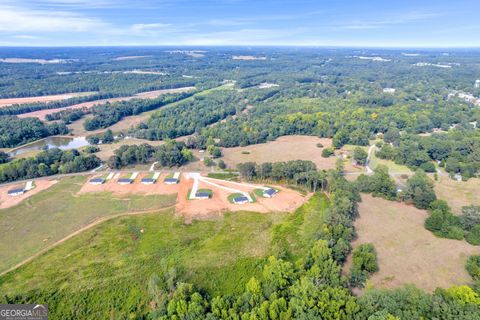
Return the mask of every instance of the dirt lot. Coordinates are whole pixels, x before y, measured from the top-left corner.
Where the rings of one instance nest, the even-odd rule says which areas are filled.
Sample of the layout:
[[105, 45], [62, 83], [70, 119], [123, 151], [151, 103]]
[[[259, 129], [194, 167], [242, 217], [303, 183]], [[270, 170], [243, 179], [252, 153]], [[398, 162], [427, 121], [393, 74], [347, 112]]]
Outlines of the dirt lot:
[[[234, 192], [223, 189], [210, 183], [213, 183], [223, 187], [232, 188], [244, 192], [253, 192], [253, 190], [263, 186], [259, 185], [237, 183], [214, 179], [206, 178], [208, 182], [199, 181], [199, 189], [205, 188], [213, 190], [213, 198], [206, 200], [187, 200], [189, 191], [192, 187], [194, 182], [193, 178], [188, 179], [186, 174], [182, 174], [179, 185], [167, 185], [163, 183], [164, 178], [169, 174], [165, 173], [161, 175], [156, 184], [150, 185], [144, 185], [140, 183], [141, 179], [149, 173], [140, 173], [132, 185], [121, 185], [117, 183], [116, 178], [112, 179], [101, 185], [90, 185], [87, 180], [78, 193], [80, 194], [92, 192], [111, 192], [118, 195], [123, 195], [131, 193], [135, 194], [139, 193], [147, 195], [160, 194], [177, 194], [176, 213], [185, 217], [185, 222], [189, 223], [198, 219], [206, 219], [219, 216], [225, 211], [244, 211], [267, 212], [291, 212], [308, 200], [309, 196], [303, 196], [295, 191], [281, 187], [274, 187], [281, 191], [271, 199], [257, 197], [257, 202], [241, 205], [233, 204], [228, 201], [228, 196]], [[101, 175], [90, 176], [89, 180], [94, 177], [100, 177]], [[121, 176], [128, 176], [128, 174], [122, 174]]]
[[436, 183], [435, 181], [435, 191], [438, 197], [439, 198], [447, 201], [455, 214], [461, 214], [461, 207], [474, 204], [475, 205], [480, 205], [480, 179], [476, 178], [465, 181], [456, 181], [446, 176], [442, 175]]
[[112, 102], [126, 101], [134, 99], [153, 99], [163, 94], [174, 93], [178, 93], [190, 91], [195, 89], [195, 87], [184, 87], [182, 88], [170, 89], [150, 91], [137, 94], [132, 96], [126, 97], [121, 97], [108, 99], [104, 99], [86, 102], [78, 104], [63, 108], [41, 110], [33, 112], [17, 115], [22, 118], [29, 117], [36, 117], [42, 120], [45, 120], [45, 116], [56, 112], [69, 109], [73, 109], [90, 108], [96, 105], [106, 104], [107, 102], [114, 103]]
[[55, 101], [64, 100], [76, 97], [92, 95], [96, 92], [80, 92], [78, 93], [70, 93], [54, 95], [50, 95], [34, 97], [12, 98], [0, 99], [0, 108], [16, 104], [20, 104], [33, 103], [42, 102], [42, 103]]
[[[193, 179], [188, 179], [184, 176], [180, 183], [180, 188], [177, 199], [176, 212], [184, 216], [186, 223], [199, 219], [213, 218], [219, 216], [225, 211], [243, 211], [266, 212], [292, 212], [308, 200], [310, 196], [303, 196], [295, 191], [281, 187], [274, 186], [281, 191], [272, 198], [264, 198], [256, 197], [257, 202], [240, 205], [228, 202], [228, 196], [234, 192], [222, 189], [201, 181], [199, 183], [199, 189], [205, 188], [213, 191], [213, 198], [205, 200], [187, 200], [188, 191], [193, 187]], [[240, 190], [246, 192], [253, 192], [254, 189], [262, 185], [250, 186], [246, 185], [242, 186], [234, 183], [221, 180], [209, 179], [212, 182], [226, 187]]]
[[[163, 181], [167, 174], [162, 174], [158, 179], [157, 183], [150, 185], [145, 185], [140, 182], [143, 177], [149, 175], [149, 173], [142, 173], [137, 176], [133, 184], [127, 185], [122, 185], [118, 184], [116, 179], [112, 179], [101, 185], [92, 185], [87, 181], [94, 177], [100, 177], [100, 175], [90, 177], [80, 190], [79, 194], [91, 192], [111, 192], [118, 195], [123, 195], [131, 193], [140, 193], [146, 195], [162, 194], [166, 195], [173, 194], [177, 193], [179, 189], [179, 185], [167, 185], [163, 183]], [[130, 175], [125, 174], [126, 177]], [[124, 177], [121, 174], [120, 177]]]
[[[322, 143], [325, 148], [331, 146], [331, 139], [314, 137], [315, 136], [283, 136], [274, 141], [266, 143], [247, 146], [245, 147], [225, 148], [222, 150], [224, 155], [223, 159], [230, 168], [235, 168], [238, 163], [253, 161], [257, 163], [272, 162], [295, 160], [311, 160], [316, 164], [318, 169], [324, 169], [326, 170], [335, 168], [335, 165], [338, 158], [333, 156], [328, 158], [321, 157], [323, 148], [316, 147], [317, 143]], [[354, 167], [348, 159], [345, 163], [345, 170], [348, 172], [357, 172], [362, 171], [362, 168]], [[347, 153], [350, 151], [344, 150], [337, 150], [336, 154]], [[244, 153], [249, 151], [249, 155]]]
[[[428, 216], [427, 212], [401, 203], [389, 201], [367, 195], [362, 195], [363, 200], [359, 207], [360, 217], [356, 219], [355, 226], [359, 237], [353, 243], [354, 248], [363, 243], [373, 243], [378, 255], [380, 271], [372, 275], [369, 281], [374, 287], [387, 288], [398, 287], [408, 283], [413, 283], [418, 287], [432, 292], [436, 287], [446, 288], [452, 285], [468, 284], [472, 281], [465, 269], [465, 264], [468, 257], [474, 254], [480, 254], [480, 247], [469, 245], [466, 241], [461, 241], [438, 238], [424, 228], [424, 220]], [[351, 255], [345, 266], [347, 271], [351, 264]]]
[[25, 192], [24, 194], [16, 196], [8, 196], [8, 190], [25, 187], [24, 182], [23, 184], [3, 186], [0, 187], [0, 209], [8, 208], [16, 205], [28, 198], [52, 186], [58, 182], [57, 180], [35, 180], [35, 188], [31, 190]]

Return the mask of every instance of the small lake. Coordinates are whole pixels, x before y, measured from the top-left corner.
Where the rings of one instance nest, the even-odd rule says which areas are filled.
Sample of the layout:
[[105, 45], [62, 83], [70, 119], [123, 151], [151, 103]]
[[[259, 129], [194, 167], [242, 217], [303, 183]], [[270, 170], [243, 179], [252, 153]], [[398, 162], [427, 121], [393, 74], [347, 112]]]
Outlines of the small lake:
[[65, 137], [57, 137], [53, 136], [40, 140], [34, 142], [17, 148], [9, 153], [10, 156], [14, 156], [23, 154], [29, 152], [42, 150], [47, 147], [49, 148], [58, 148], [62, 150], [66, 150], [75, 149], [90, 145], [85, 137], [77, 137], [73, 138]]

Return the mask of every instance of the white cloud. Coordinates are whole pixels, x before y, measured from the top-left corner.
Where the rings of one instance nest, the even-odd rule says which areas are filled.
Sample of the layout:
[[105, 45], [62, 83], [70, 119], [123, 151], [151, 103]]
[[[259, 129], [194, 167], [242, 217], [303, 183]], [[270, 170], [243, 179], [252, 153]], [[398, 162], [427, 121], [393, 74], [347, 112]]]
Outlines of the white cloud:
[[419, 21], [425, 20], [441, 16], [441, 13], [419, 12], [412, 12], [404, 14], [388, 19], [377, 20], [361, 21], [353, 21], [352, 23], [343, 25], [342, 28], [349, 29], [375, 29], [384, 27], [390, 25], [410, 23], [410, 22]]
[[7, 6], [0, 6], [0, 32], [83, 32], [102, 29], [109, 27], [109, 25], [101, 20], [84, 16], [83, 15], [64, 11], [53, 11], [33, 10]]

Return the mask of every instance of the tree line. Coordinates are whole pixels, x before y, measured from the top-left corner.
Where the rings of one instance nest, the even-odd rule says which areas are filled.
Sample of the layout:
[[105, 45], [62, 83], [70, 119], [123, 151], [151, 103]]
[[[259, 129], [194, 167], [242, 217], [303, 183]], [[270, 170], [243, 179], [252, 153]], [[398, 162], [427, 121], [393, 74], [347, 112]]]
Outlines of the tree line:
[[95, 155], [86, 155], [74, 149], [73, 150], [63, 151], [57, 148], [53, 148], [42, 152], [33, 157], [22, 159], [16, 159], [4, 164], [0, 164], [0, 182], [8, 182], [17, 180], [30, 179], [58, 174], [64, 174], [91, 170], [99, 166], [101, 162]]
[[19, 118], [15, 116], [0, 116], [0, 148], [10, 148], [41, 139], [49, 136], [56, 135], [67, 134], [69, 131], [64, 122], [61, 122], [46, 124], [36, 118]]

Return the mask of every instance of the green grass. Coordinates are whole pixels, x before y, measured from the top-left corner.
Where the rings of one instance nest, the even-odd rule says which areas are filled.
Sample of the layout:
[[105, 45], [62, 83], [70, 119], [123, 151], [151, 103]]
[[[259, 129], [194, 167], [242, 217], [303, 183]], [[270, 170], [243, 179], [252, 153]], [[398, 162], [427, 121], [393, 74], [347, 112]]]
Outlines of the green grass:
[[234, 194], [230, 194], [228, 197], [228, 201], [233, 204], [234, 202], [233, 200], [238, 197], [242, 197], [245, 196], [241, 193], [232, 193]]
[[14, 207], [0, 210], [0, 271], [5, 270], [39, 251], [98, 218], [125, 212], [157, 209], [174, 204], [176, 196], [172, 195], [167, 196], [163, 195], [146, 196], [140, 195], [114, 196], [110, 193], [106, 192], [77, 195], [77, 193], [87, 178], [83, 177], [69, 177], [61, 180], [54, 186], [31, 197]]
[[397, 173], [401, 173], [412, 174], [413, 172], [406, 166], [397, 164], [391, 160], [387, 160], [381, 159], [377, 157], [376, 158], [375, 151], [373, 151], [370, 160], [370, 166], [373, 170], [374, 169], [379, 165], [384, 165], [388, 167], [389, 172]]
[[230, 181], [235, 180], [237, 180], [239, 175], [235, 173], [208, 173], [208, 177], [211, 178], [217, 179]]
[[0, 278], [0, 292], [10, 296], [21, 294], [21, 300], [49, 304], [52, 319], [125, 319], [148, 310], [149, 304], [148, 282], [154, 275], [163, 280], [166, 273], [174, 269], [179, 281], [189, 282], [213, 295], [241, 293], [247, 281], [253, 276], [260, 278], [267, 257], [273, 253], [283, 252], [285, 257], [295, 257], [308, 248], [310, 243], [316, 239], [316, 233], [322, 225], [325, 209], [329, 205], [325, 195], [316, 195], [293, 214], [283, 213], [264, 214], [248, 212], [225, 213], [224, 217], [211, 221], [196, 221], [186, 226], [182, 219], [175, 216], [172, 209], [136, 216], [123, 217], [110, 220], [75, 237], [16, 270]]
[[273, 228], [272, 245], [271, 251], [276, 255], [294, 260], [303, 255], [313, 241], [317, 240], [316, 236], [318, 231], [323, 225], [325, 212], [329, 205], [329, 199], [323, 194], [317, 193], [305, 204], [300, 207], [294, 214], [287, 217], [283, 223], [278, 225]]
[[94, 229], [87, 231], [36, 259], [18, 270], [0, 278], [0, 291], [4, 294], [20, 293], [35, 297], [36, 301], [48, 302], [51, 310], [57, 313], [53, 318], [66, 318], [62, 310], [85, 312], [90, 314], [71, 318], [92, 318], [101, 319], [108, 318], [112, 309], [127, 314], [133, 310], [145, 309], [148, 304], [148, 280], [154, 273], [162, 278], [166, 271], [175, 268], [178, 278], [192, 283], [201, 288], [207, 288], [210, 294], [233, 293], [241, 292], [252, 275], [260, 276], [270, 242], [269, 229], [286, 214], [265, 214], [242, 212], [227, 214], [221, 220], [196, 222], [186, 226], [181, 219], [175, 218], [172, 210], [167, 212], [120, 218], [105, 223]]
[[254, 189], [254, 191], [253, 191], [256, 196], [264, 198], [262, 197], [264, 197], [263, 195], [264, 189], [260, 189], [256, 188], [258, 189]]

